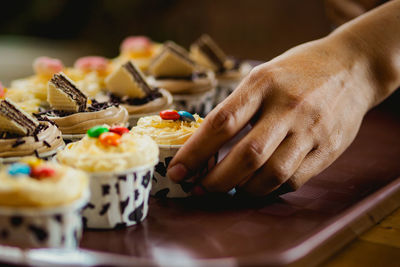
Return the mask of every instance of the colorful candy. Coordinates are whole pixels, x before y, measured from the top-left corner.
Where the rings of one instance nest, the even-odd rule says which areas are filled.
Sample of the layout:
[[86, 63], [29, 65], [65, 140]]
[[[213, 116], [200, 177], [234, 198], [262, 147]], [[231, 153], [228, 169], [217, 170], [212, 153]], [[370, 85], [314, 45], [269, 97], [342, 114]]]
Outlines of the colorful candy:
[[99, 140], [102, 144], [107, 146], [108, 145], [116, 146], [120, 144], [120, 141], [121, 137], [119, 134], [112, 132], [104, 132], [99, 136]]
[[33, 168], [32, 167], [31, 173], [31, 177], [38, 179], [41, 179], [50, 177], [54, 175], [55, 174], [55, 170], [49, 167], [44, 165], [39, 165], [41, 166], [37, 166]]
[[188, 122], [191, 122], [196, 121], [196, 120], [192, 114], [186, 111], [182, 111], [182, 110], [177, 113], [180, 115], [180, 120]]
[[86, 57], [82, 57], [77, 60], [74, 64], [74, 67], [81, 70], [85, 72], [96, 71], [101, 73], [105, 73], [107, 70], [108, 66], [108, 62], [106, 58], [98, 56], [88, 56]]
[[144, 36], [131, 36], [124, 39], [124, 40], [121, 45], [120, 49], [122, 53], [129, 53], [132, 55], [130, 56], [138, 57], [142, 57], [151, 56], [151, 47], [152, 43], [150, 39]]
[[159, 113], [160, 117], [164, 120], [176, 120], [180, 119], [180, 117], [179, 113], [175, 110], [164, 110]]
[[58, 59], [46, 57], [39, 57], [34, 60], [33, 64], [33, 68], [35, 72], [39, 75], [50, 76], [63, 70], [64, 67], [61, 61]]
[[36, 157], [30, 157], [28, 158], [20, 160], [22, 161], [22, 162], [27, 164], [31, 167], [33, 168], [42, 164], [43, 164], [43, 160]]
[[31, 167], [29, 165], [22, 163], [14, 163], [8, 167], [8, 174], [13, 176], [22, 175], [29, 175], [31, 171]]
[[4, 97], [6, 92], [6, 88], [3, 86], [1, 82], [0, 83], [0, 98], [3, 98]]
[[109, 131], [120, 135], [122, 136], [124, 134], [129, 132], [129, 129], [125, 127], [119, 126], [114, 126], [110, 128]]
[[103, 133], [109, 132], [109, 129], [107, 127], [101, 126], [95, 126], [91, 128], [87, 131], [87, 134], [89, 137], [96, 138], [98, 137]]

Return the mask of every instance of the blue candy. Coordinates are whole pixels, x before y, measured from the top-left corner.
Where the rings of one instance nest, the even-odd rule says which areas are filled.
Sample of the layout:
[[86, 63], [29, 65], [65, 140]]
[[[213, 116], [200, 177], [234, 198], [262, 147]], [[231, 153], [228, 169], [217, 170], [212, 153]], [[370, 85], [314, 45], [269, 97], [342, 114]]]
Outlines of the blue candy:
[[31, 171], [31, 169], [29, 165], [21, 163], [15, 163], [8, 167], [8, 171], [9, 175], [15, 176], [20, 175], [29, 175]]
[[178, 113], [180, 116], [180, 120], [188, 122], [196, 121], [196, 120], [192, 114], [186, 111], [179, 111]]

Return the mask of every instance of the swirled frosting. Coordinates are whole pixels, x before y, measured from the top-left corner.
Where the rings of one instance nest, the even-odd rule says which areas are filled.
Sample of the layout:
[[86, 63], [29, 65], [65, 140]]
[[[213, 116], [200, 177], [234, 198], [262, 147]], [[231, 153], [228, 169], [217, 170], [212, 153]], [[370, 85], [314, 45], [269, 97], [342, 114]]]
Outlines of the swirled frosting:
[[43, 165], [54, 170], [55, 172], [53, 176], [42, 179], [35, 179], [27, 175], [12, 176], [8, 173], [6, 165], [1, 168], [0, 173], [0, 206], [11, 207], [54, 207], [67, 204], [82, 197], [88, 189], [88, 176], [83, 172], [70, 167], [60, 165], [55, 163], [45, 162]]
[[230, 83], [238, 83], [249, 73], [252, 68], [252, 66], [245, 62], [240, 64], [238, 68], [234, 68], [225, 70], [224, 72], [219, 73], [215, 74], [217, 79], [219, 84]]
[[122, 104], [127, 110], [129, 114], [130, 115], [145, 114], [147, 113], [158, 112], [162, 110], [166, 109], [170, 107], [172, 103], [172, 95], [167, 91], [163, 89], [159, 89], [160, 94], [161, 93], [162, 97], [157, 98], [144, 104], [140, 105], [134, 105]]
[[53, 153], [63, 148], [65, 144], [64, 143], [61, 137], [61, 133], [57, 127], [45, 121], [40, 123], [43, 129], [38, 132], [35, 136], [27, 136], [12, 138], [0, 139], [0, 157], [3, 158], [21, 157], [30, 156], [37, 154], [44, 157]]
[[216, 87], [216, 81], [214, 73], [210, 71], [207, 71], [205, 76], [196, 77], [192, 79], [183, 79], [171, 77], [158, 78], [151, 76], [147, 80], [149, 84], [155, 87], [163, 88], [167, 90], [173, 94], [194, 94], [211, 90]]
[[125, 171], [135, 167], [143, 166], [154, 165], [158, 162], [158, 156], [159, 152], [157, 144], [148, 136], [143, 136], [131, 133], [126, 133], [121, 136], [119, 145], [113, 146], [103, 145], [98, 138], [92, 138], [86, 135], [81, 141], [68, 144], [64, 150], [59, 152], [56, 157], [59, 162], [89, 172], [112, 172]]
[[128, 120], [128, 112], [124, 107], [120, 106], [111, 106], [109, 107], [98, 111], [88, 112], [80, 112], [65, 116], [61, 117], [49, 116], [45, 116], [50, 120], [55, 122], [63, 134], [85, 134], [87, 130], [95, 126], [100, 124], [119, 125], [125, 125]]
[[158, 115], [143, 117], [138, 120], [137, 126], [133, 127], [131, 131], [138, 134], [144, 135], [148, 135], [156, 141], [158, 145], [183, 145], [186, 141], [194, 132], [200, 125], [203, 120], [196, 113], [194, 116], [197, 121], [189, 122], [178, 120], [175, 121], [171, 120], [164, 120]]

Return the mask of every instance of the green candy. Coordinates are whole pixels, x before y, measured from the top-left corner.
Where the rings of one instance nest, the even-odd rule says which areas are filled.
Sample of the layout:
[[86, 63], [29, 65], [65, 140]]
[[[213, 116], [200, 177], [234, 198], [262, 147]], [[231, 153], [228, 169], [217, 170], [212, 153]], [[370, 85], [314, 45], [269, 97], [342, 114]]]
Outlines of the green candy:
[[99, 137], [102, 133], [109, 132], [109, 129], [105, 127], [101, 126], [95, 126], [91, 128], [87, 131], [87, 135], [90, 137], [95, 138]]

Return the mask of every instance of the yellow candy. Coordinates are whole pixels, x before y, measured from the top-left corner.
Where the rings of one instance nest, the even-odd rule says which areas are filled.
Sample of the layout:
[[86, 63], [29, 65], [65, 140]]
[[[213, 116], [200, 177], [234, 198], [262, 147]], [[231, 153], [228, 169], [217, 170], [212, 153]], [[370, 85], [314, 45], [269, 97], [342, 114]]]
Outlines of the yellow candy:
[[31, 166], [31, 167], [35, 167], [41, 165], [43, 162], [44, 161], [40, 159], [35, 157], [28, 157], [30, 158], [23, 159], [22, 162], [23, 162]]

